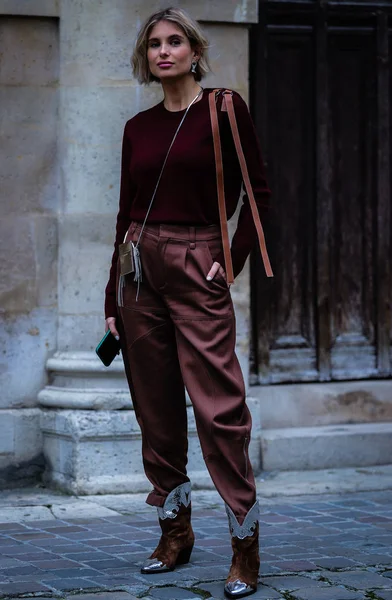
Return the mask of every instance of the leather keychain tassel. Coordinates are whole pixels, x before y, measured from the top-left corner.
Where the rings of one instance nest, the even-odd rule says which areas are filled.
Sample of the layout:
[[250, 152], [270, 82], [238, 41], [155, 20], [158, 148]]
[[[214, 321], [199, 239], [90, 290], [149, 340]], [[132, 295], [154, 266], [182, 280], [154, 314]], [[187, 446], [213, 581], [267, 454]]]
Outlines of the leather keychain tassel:
[[136, 302], [138, 299], [140, 287], [140, 284], [142, 280], [142, 269], [140, 256], [140, 252], [138, 248], [139, 247], [132, 244], [132, 248], [134, 267], [135, 272], [134, 281], [137, 282], [137, 287]]

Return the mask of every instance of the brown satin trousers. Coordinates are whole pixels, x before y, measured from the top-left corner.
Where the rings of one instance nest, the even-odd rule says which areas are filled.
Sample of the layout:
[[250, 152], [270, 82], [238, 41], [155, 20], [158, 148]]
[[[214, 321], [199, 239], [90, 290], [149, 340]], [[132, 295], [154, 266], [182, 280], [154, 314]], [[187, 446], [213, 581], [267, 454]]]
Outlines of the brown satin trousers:
[[[143, 270], [138, 299], [136, 301], [137, 286], [133, 274], [126, 276], [123, 291], [123, 306], [119, 307], [120, 333], [125, 368], [136, 415], [142, 434], [142, 451], [145, 473], [155, 489], [148, 495], [147, 504], [162, 506], [168, 494], [179, 485], [189, 481], [186, 470], [188, 449], [185, 386], [191, 399], [204, 460], [218, 492], [241, 522], [256, 500], [254, 477], [248, 454], [251, 428], [251, 416], [245, 401], [245, 388], [242, 374], [235, 350], [235, 318], [231, 296], [222, 267], [211, 281], [206, 281], [206, 276], [222, 247], [219, 225], [196, 227], [177, 225], [160, 225], [150, 224], [145, 227], [139, 246]], [[126, 240], [137, 241], [141, 227], [140, 223], [132, 222]]]

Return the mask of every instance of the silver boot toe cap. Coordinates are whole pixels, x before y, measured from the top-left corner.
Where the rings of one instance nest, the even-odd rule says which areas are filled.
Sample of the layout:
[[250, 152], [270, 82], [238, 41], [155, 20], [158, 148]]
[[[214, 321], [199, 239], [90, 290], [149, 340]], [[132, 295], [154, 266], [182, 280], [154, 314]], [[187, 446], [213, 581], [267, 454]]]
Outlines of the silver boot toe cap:
[[141, 568], [141, 572], [146, 574], [151, 573], [160, 573], [165, 572], [170, 570], [163, 562], [158, 559], [147, 559]]
[[228, 596], [232, 598], [240, 598], [252, 594], [256, 591], [253, 587], [238, 579], [236, 581], [230, 582], [226, 584], [224, 589]]

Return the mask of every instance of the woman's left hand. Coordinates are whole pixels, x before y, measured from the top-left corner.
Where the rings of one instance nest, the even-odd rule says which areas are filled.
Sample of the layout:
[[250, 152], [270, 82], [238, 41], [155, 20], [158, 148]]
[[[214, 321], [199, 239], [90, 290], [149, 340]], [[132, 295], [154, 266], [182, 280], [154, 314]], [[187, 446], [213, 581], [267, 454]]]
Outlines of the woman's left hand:
[[207, 275], [206, 279], [209, 281], [211, 281], [219, 270], [221, 268], [224, 275], [224, 277], [226, 277], [225, 273], [222, 267], [219, 262], [214, 262], [210, 270]]

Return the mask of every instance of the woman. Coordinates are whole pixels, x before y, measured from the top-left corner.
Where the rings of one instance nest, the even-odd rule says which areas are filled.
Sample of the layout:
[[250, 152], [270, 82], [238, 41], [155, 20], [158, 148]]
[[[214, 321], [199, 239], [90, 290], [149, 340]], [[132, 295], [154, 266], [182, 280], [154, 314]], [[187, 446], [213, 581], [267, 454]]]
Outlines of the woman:
[[[203, 90], [199, 83], [208, 70], [207, 42], [198, 25], [182, 9], [170, 8], [152, 15], [143, 26], [138, 36], [132, 61], [134, 74], [143, 85], [155, 81], [162, 85], [164, 100], [152, 108], [138, 114], [126, 123], [123, 137], [120, 199], [115, 244], [105, 303], [106, 326], [121, 342], [126, 372], [142, 437], [142, 449], [145, 472], [154, 487], [146, 502], [157, 507], [162, 534], [157, 548], [141, 569], [143, 573], [164, 572], [189, 561], [194, 541], [191, 523], [190, 483], [186, 473], [187, 453], [187, 421], [184, 384], [192, 401], [203, 455], [214, 484], [225, 502], [232, 538], [233, 560], [225, 586], [225, 594], [231, 598], [244, 597], [256, 591], [259, 565], [258, 542], [258, 509], [254, 477], [248, 454], [252, 418], [246, 405], [243, 378], [235, 352], [235, 316], [225, 272], [218, 206], [214, 152], [208, 98], [210, 90]], [[232, 93], [238, 126], [259, 213], [264, 214], [270, 194], [263, 173], [263, 167], [254, 128], [245, 103], [238, 94]], [[220, 96], [217, 101], [224, 170], [227, 214], [230, 219], [236, 209], [242, 185], [242, 177], [227, 116]], [[235, 276], [240, 272], [257, 237], [248, 201], [245, 197], [231, 249]], [[141, 277], [117, 273], [119, 246], [125, 238], [140, 249]]]

